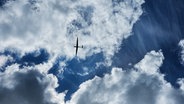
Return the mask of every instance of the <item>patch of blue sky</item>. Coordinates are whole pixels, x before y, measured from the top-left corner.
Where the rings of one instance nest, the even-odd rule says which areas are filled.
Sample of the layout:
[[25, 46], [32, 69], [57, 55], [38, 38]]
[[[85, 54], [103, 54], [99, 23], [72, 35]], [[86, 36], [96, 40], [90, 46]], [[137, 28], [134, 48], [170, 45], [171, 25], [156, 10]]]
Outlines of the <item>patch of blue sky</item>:
[[13, 60], [12, 61], [8, 61], [0, 68], [4, 70], [6, 67], [16, 63], [20, 65], [19, 67], [22, 68], [25, 66], [32, 66], [40, 64], [48, 61], [49, 57], [49, 56], [48, 52], [44, 49], [41, 49], [34, 51], [26, 53], [24, 56], [21, 56], [19, 52], [17, 50], [13, 49], [7, 49], [3, 52], [0, 52], [0, 55], [9, 56], [11, 56]]
[[44, 49], [40, 49], [29, 53], [27, 53], [20, 59], [19, 64], [20, 62], [22, 66], [26, 65], [27, 66], [37, 65], [43, 63], [43, 62], [47, 62], [49, 58], [49, 53]]
[[[66, 62], [66, 66], [60, 71], [58, 70], [61, 70], [60, 64], [58, 64], [66, 59], [63, 57], [59, 58], [52, 68], [50, 69], [49, 73], [56, 75], [59, 81], [59, 87], [55, 89], [59, 92], [62, 92], [67, 91], [65, 98], [65, 100], [69, 100], [71, 98], [71, 94], [72, 94], [78, 89], [80, 84], [83, 82], [88, 80], [94, 78], [94, 76], [97, 76], [102, 77], [105, 73], [110, 72], [110, 68], [105, 67], [107, 66], [101, 65], [98, 67], [97, 68], [97, 63], [104, 62], [104, 57], [102, 53], [98, 53], [86, 58], [85, 60], [79, 59], [76, 57], [71, 60], [70, 60]], [[106, 70], [109, 69], [109, 71]]]
[[184, 66], [182, 66], [180, 62], [180, 58], [179, 54], [181, 50], [180, 50], [178, 45], [179, 41], [183, 39], [184, 37], [184, 20], [183, 22], [184, 14], [182, 8], [184, 7], [184, 3], [183, 1], [179, 1], [175, 2], [171, 0], [168, 0], [167, 2], [160, 0], [152, 1], [148, 0], [144, 0], [147, 1], [143, 5], [143, 9], [145, 10], [144, 14], [140, 17], [140, 21], [137, 22], [134, 26], [133, 31], [133, 35], [128, 38], [128, 39], [123, 41], [120, 51], [113, 57], [113, 66], [116, 66], [121, 67], [124, 69], [128, 69], [138, 62], [143, 58], [146, 53], [152, 50], [156, 50], [157, 51], [161, 49], [163, 53], [165, 60], [164, 58], [163, 64], [160, 69], [160, 72], [165, 74], [165, 79], [171, 83], [174, 87], [178, 87], [178, 84], [175, 82], [180, 78], [184, 78]]

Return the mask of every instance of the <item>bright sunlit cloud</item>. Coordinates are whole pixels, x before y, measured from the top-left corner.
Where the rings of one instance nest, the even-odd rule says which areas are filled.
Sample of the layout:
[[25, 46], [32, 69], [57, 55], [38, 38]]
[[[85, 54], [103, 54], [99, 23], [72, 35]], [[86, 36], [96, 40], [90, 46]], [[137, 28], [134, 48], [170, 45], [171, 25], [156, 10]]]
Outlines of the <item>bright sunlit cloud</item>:
[[27, 52], [41, 48], [45, 49], [52, 55], [61, 56], [65, 56], [69, 59], [73, 58], [75, 54], [75, 50], [73, 47], [76, 42], [76, 37], [79, 37], [79, 44], [84, 46], [84, 49], [78, 51], [78, 57], [83, 58], [93, 55], [93, 54], [102, 52], [108, 61], [118, 50], [122, 40], [126, 38], [131, 35], [133, 25], [139, 18], [142, 13], [141, 5], [145, 2], [142, 0], [127, 0], [123, 2], [117, 3], [111, 1], [113, 0], [91, 0], [93, 1], [85, 0], [75, 0], [77, 1], [69, 0], [34, 0], [36, 1], [28, 0], [14, 0], [16, 1], [11, 1], [5, 4], [4, 9], [0, 11], [0, 50], [2, 51], [6, 48], [15, 48], [21, 51], [21, 53]]

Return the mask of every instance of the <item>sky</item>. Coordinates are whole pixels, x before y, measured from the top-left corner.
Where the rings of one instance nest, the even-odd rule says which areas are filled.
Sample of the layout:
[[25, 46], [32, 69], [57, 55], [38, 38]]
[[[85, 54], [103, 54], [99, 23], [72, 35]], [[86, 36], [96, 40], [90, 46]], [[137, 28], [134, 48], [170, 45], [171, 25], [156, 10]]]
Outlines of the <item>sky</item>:
[[[184, 9], [184, 1], [182, 0], [111, 0], [67, 0], [1, 0], [0, 3], [0, 90], [0, 104], [91, 104], [178, 104], [182, 104], [184, 100], [184, 14], [182, 10]], [[79, 44], [85, 47], [78, 50], [78, 55], [76, 56], [74, 47], [77, 37], [79, 38]]]

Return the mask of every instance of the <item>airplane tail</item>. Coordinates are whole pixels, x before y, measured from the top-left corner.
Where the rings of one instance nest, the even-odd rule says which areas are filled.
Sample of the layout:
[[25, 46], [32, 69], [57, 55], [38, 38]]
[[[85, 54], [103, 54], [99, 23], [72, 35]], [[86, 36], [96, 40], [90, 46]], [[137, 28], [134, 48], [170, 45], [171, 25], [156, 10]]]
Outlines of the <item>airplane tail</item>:
[[83, 49], [83, 44], [82, 47]]

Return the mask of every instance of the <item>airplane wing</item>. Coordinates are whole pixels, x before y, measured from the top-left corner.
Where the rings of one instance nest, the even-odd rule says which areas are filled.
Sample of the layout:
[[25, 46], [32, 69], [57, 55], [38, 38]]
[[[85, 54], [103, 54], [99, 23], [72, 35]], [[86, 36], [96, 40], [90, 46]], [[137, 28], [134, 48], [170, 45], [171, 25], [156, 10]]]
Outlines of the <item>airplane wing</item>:
[[77, 57], [78, 47], [78, 38], [77, 36], [76, 47], [76, 55]]
[[78, 47], [78, 38], [77, 36], [76, 47]]
[[76, 49], [76, 55], [77, 57], [78, 48], [77, 46]]

